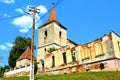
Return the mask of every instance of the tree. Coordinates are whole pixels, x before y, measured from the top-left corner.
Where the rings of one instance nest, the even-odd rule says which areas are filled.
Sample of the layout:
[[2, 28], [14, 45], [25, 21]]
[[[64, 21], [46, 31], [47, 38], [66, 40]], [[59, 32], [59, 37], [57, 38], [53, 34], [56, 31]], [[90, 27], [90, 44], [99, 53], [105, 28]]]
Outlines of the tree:
[[3, 77], [4, 73], [6, 69], [9, 69], [9, 66], [5, 65], [6, 66], [0, 66], [0, 77]]
[[0, 66], [0, 77], [4, 76], [3, 75], [3, 68], [4, 67]]
[[14, 45], [11, 49], [8, 60], [9, 66], [12, 68], [14, 68], [16, 64], [17, 59], [19, 58], [21, 54], [25, 51], [27, 47], [31, 47], [31, 39], [29, 38], [24, 38], [20, 36], [16, 37], [16, 38], [14, 42]]
[[34, 65], [34, 74], [36, 74], [38, 69], [37, 62], [35, 60]]

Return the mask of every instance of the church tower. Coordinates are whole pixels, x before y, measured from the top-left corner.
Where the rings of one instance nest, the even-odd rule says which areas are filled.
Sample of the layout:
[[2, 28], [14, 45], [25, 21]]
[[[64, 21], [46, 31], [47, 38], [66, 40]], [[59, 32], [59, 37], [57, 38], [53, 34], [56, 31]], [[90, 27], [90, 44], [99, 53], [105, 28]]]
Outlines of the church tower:
[[66, 33], [67, 28], [66, 28], [61, 24], [60, 23], [57, 18], [56, 15], [55, 8], [54, 10], [54, 5], [53, 3], [49, 18], [48, 19], [43, 25], [38, 28], [38, 60], [43, 59], [44, 59], [46, 54], [47, 54], [49, 49], [51, 48], [55, 48], [56, 49], [60, 48], [64, 46], [66, 46], [67, 40], [67, 31]]

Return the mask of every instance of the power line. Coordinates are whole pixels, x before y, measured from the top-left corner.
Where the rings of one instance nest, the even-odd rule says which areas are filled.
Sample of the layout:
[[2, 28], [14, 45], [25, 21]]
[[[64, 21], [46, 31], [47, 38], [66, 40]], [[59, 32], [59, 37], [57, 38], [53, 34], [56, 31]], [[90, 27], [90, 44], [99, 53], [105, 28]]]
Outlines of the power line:
[[39, 0], [38, 0], [34, 2], [34, 5], [36, 5]]
[[[0, 20], [8, 20], [18, 17], [25, 15], [23, 14], [15, 16], [4, 18], [0, 18]], [[61, 1], [62, 2], [64, 0], [58, 0], [54, 6], [57, 6], [60, 2]], [[45, 16], [50, 12], [51, 8], [50, 8], [47, 13], [40, 18], [41, 19]], [[37, 2], [36, 1], [36, 3], [37, 3]]]
[[[46, 14], [45, 13], [42, 17], [41, 16], [39, 20], [37, 20], [36, 24], [42, 19], [50, 12], [52, 8], [50, 8]], [[59, 0], [55, 3], [54, 7], [58, 6], [63, 0]], [[61, 1], [61, 2], [60, 3], [60, 1]]]
[[[35, 24], [36, 24], [42, 19], [50, 12], [52, 8], [50, 8], [47, 13], [46, 13], [42, 16], [41, 16], [39, 20], [37, 20]], [[59, 0], [55, 3], [54, 7], [58, 6], [63, 0]], [[26, 37], [29, 32], [30, 32], [31, 28], [30, 28], [28, 32], [26, 33], [24, 37]], [[60, 1], [61, 1], [61, 2], [60, 3]]]
[[[12, 16], [12, 17], [0, 18], [0, 20], [8, 20], [13, 19], [24, 15], [26, 14], [22, 14], [20, 15]], [[24, 3], [23, 3], [24, 5], [26, 4]], [[30, 4], [30, 1], [29, 2]]]
[[[20, 14], [22, 15], [18, 15], [9, 17], [4, 18], [0, 18], [0, 20], [8, 20], [13, 19], [24, 15], [26, 14]], [[28, 4], [30, 4], [30, 0], [26, 1], [28, 2]], [[25, 5], [28, 5], [25, 3], [23, 3], [23, 7]], [[22, 3], [22, 2], [21, 1], [21, 3]]]
[[29, 28], [28, 32], [24, 35], [24, 38], [27, 36], [32, 29], [33, 28]]
[[[14, 16], [6, 18], [1, 18], [0, 20], [8, 20], [13, 19], [17, 17], [23, 16], [25, 14], [21, 14], [21, 15]], [[39, 21], [40, 23], [40, 19], [41, 20], [50, 12], [52, 8], [50, 8], [47, 13], [46, 13], [42, 16], [41, 16], [39, 20], [38, 19], [35, 24], [37, 24]], [[59, 0], [55, 3], [54, 7], [58, 6], [63, 0]], [[31, 30], [31, 29], [30, 27], [27, 33], [25, 33], [24, 38], [28, 35]], [[31, 25], [31, 27], [32, 27], [32, 26]]]
[[11, 19], [22, 16], [23, 15], [24, 15], [23, 13], [22, 15], [12, 16], [13, 17], [1, 18], [0, 20], [7, 20]]

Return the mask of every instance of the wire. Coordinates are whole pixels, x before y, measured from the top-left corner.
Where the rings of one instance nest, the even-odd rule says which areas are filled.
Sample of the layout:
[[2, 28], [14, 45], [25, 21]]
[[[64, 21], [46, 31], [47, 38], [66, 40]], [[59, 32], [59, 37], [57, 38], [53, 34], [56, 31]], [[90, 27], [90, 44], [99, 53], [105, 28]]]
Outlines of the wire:
[[[50, 12], [52, 8], [50, 8], [47, 13], [42, 16], [35, 24], [36, 24], [42, 19]], [[55, 7], [60, 3], [60, 0], [58, 0], [59, 1], [55, 4], [54, 8]], [[28, 36], [26, 35], [31, 31], [31, 27], [27, 33], [26, 33], [24, 37]], [[61, 0], [62, 1], [64, 0]]]
[[[42, 19], [50, 12], [52, 8], [50, 8], [46, 14], [45, 13], [42, 17], [41, 16], [39, 20], [37, 20], [35, 24], [36, 24]], [[55, 3], [54, 7], [58, 6], [63, 0], [59, 0]], [[27, 33], [26, 33], [24, 37], [28, 36], [26, 35], [31, 31], [31, 27]], [[61, 1], [61, 2], [60, 3], [60, 1]]]
[[39, 0], [38, 0], [34, 2], [34, 6], [35, 5], [37, 4]]
[[26, 34], [25, 32], [24, 39], [32, 29], [33, 28], [29, 28], [28, 32]]
[[9, 19], [7, 20], [11, 19], [22, 16], [23, 15], [25, 14], [21, 14], [21, 15], [14, 16], [5, 18], [1, 18], [0, 20], [6, 20]]
[[[42, 16], [41, 16], [39, 20], [37, 20], [35, 24], [38, 24], [36, 23], [40, 22], [40, 20], [44, 18], [51, 10], [53, 8], [50, 8], [47, 13], [46, 13]], [[19, 15], [11, 17], [5, 18], [1, 18], [0, 20], [7, 20], [11, 19], [22, 16], [25, 14], [21, 14], [23, 15]], [[58, 6], [63, 0], [59, 0], [55, 3], [54, 7]], [[32, 28], [29, 28], [28, 32], [26, 34], [25, 32], [24, 38], [28, 35]]]
[[[24, 15], [26, 14], [22, 14], [20, 15], [15, 16], [4, 18], [0, 18], [0, 20], [8, 20], [13, 19]], [[22, 4], [27, 5], [25, 3]], [[30, 3], [30, 2], [31, 1], [27, 2]]]
[[[50, 12], [52, 8], [50, 8], [46, 14], [45, 14], [41, 17], [40, 18], [36, 23], [36, 24], [42, 19]], [[58, 6], [63, 0], [59, 0], [55, 3], [54, 7]], [[60, 1], [61, 1], [61, 2], [60, 3]]]

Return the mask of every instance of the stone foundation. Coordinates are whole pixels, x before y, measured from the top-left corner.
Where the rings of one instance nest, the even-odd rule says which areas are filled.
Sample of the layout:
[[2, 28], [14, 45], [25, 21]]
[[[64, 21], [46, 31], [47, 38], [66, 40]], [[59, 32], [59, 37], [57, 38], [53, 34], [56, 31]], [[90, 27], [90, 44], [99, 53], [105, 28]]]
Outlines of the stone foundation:
[[[99, 61], [88, 63], [79, 64], [75, 63], [73, 64], [69, 64], [63, 65], [57, 68], [53, 68], [51, 69], [45, 68], [45, 69], [44, 73], [41, 69], [41, 68], [38, 69], [37, 74], [65, 74], [75, 72], [79, 72], [94, 71], [120, 71], [120, 59], [112, 58], [114, 59], [111, 59]], [[30, 66], [22, 68], [12, 70], [7, 72], [6, 71], [4, 75], [5, 79], [7, 77], [9, 77], [24, 76], [29, 75], [30, 70]], [[99, 65], [103, 64], [102, 65], [102, 66]]]
[[[69, 66], [67, 65], [63, 67], [59, 68], [55, 68], [57, 69], [53, 68], [52, 70], [46, 70], [45, 73], [48, 74], [63, 74], [75, 72], [79, 72], [92, 71], [120, 71], [120, 60], [118, 59], [107, 59], [109, 60], [98, 61], [90, 63], [80, 64], [79, 65], [75, 64], [70, 66], [69, 64]], [[103, 67], [99, 65], [101, 65], [102, 63]]]

